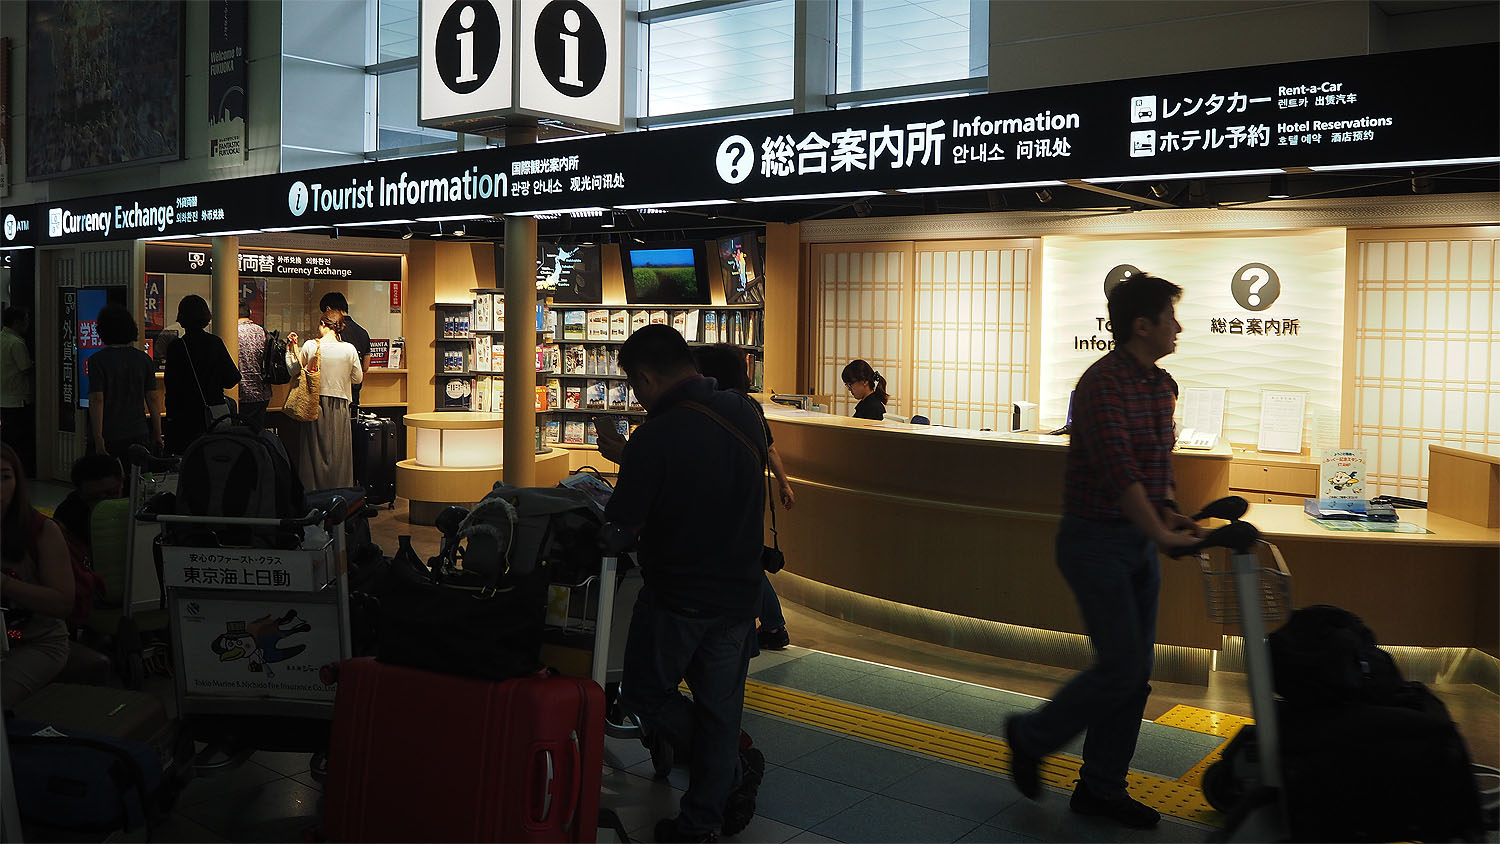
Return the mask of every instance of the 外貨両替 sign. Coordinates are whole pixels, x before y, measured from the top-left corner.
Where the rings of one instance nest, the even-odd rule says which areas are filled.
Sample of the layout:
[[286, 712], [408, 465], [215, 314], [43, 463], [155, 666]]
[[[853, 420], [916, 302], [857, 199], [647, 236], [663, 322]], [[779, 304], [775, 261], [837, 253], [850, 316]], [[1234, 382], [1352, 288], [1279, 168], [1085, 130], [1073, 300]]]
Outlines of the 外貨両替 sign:
[[[401, 257], [396, 255], [377, 255], [283, 251], [243, 248], [239, 252], [239, 275], [272, 278], [296, 278], [312, 280], [334, 280], [399, 281], [401, 277]], [[147, 246], [146, 266], [149, 273], [171, 273], [208, 275], [212, 273], [212, 254], [210, 248], [154, 243]]]

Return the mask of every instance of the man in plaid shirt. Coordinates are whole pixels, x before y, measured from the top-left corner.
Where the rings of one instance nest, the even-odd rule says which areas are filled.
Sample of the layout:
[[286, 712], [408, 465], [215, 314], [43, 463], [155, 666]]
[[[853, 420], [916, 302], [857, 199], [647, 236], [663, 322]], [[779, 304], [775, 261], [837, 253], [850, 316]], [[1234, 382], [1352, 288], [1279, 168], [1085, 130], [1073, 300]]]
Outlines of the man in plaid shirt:
[[1177, 383], [1154, 362], [1174, 351], [1181, 328], [1174, 313], [1182, 288], [1163, 279], [1140, 273], [1123, 281], [1109, 294], [1108, 310], [1116, 348], [1090, 366], [1079, 380], [1073, 398], [1070, 446], [1066, 465], [1063, 516], [1056, 542], [1056, 559], [1079, 604], [1096, 656], [1095, 664], [1065, 685], [1051, 702], [1026, 715], [1012, 717], [1005, 724], [1014, 782], [1024, 795], [1035, 800], [1040, 791], [1038, 761], [1087, 729], [1082, 769], [1069, 806], [1076, 812], [1110, 818], [1129, 827], [1154, 828], [1160, 813], [1128, 796], [1125, 783], [1150, 687], [1160, 580], [1158, 551], [1191, 545], [1199, 530], [1173, 503], [1172, 447]]

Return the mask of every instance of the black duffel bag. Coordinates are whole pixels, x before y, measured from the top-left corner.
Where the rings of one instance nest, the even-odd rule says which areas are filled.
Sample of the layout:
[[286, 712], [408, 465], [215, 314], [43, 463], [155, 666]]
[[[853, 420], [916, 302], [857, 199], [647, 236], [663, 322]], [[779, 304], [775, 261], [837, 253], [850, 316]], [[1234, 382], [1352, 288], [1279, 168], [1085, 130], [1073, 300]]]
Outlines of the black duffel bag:
[[545, 568], [523, 561], [512, 567], [509, 552], [515, 525], [515, 509], [493, 493], [476, 506], [459, 528], [458, 538], [466, 541], [462, 569], [454, 568], [444, 554], [432, 560], [430, 566], [396, 560], [387, 574], [380, 596], [378, 660], [456, 675], [502, 680], [534, 673], [542, 668], [539, 656], [549, 578]]

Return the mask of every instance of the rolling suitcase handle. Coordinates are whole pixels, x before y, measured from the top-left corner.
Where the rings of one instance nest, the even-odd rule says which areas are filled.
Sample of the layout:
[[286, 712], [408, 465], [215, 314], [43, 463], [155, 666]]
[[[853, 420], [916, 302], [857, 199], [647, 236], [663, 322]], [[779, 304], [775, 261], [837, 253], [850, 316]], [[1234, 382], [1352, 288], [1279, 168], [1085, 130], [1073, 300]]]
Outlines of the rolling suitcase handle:
[[565, 832], [572, 829], [576, 818], [583, 785], [583, 761], [579, 733], [575, 730], [570, 732], [569, 739], [571, 771], [569, 794], [572, 798], [567, 817], [562, 827]]
[[[531, 820], [538, 824], [545, 824], [551, 815], [551, 807], [553, 798], [552, 785], [555, 775], [553, 756], [551, 749], [540, 749], [535, 753], [536, 769], [541, 770], [541, 762], [545, 761], [545, 774], [542, 780], [540, 792], [541, 804], [540, 813], [533, 812]], [[528, 806], [536, 806], [538, 796], [534, 792], [526, 801]], [[534, 777], [529, 781], [534, 784], [538, 780]]]

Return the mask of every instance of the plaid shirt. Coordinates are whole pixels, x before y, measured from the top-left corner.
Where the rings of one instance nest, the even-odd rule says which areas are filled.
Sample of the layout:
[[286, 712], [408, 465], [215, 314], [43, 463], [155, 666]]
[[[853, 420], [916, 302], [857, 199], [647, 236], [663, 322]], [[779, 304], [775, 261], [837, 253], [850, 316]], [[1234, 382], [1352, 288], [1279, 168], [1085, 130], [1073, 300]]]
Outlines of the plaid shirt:
[[268, 401], [271, 396], [271, 389], [264, 373], [264, 358], [267, 339], [264, 328], [252, 322], [240, 322], [238, 326], [239, 349], [237, 362], [241, 375], [239, 387], [239, 397], [241, 402], [253, 402]]
[[1117, 348], [1094, 363], [1079, 379], [1073, 399], [1071, 438], [1065, 472], [1064, 513], [1092, 520], [1117, 521], [1125, 518], [1119, 503], [1124, 490], [1136, 481], [1143, 484], [1148, 500], [1158, 505], [1172, 496], [1173, 478], [1171, 453], [1174, 443], [1173, 418], [1178, 386], [1169, 374], [1153, 364], [1142, 364], [1131, 354]]

